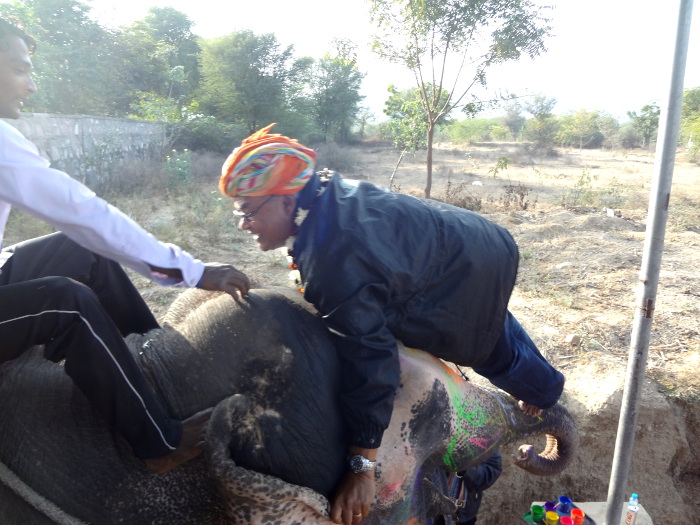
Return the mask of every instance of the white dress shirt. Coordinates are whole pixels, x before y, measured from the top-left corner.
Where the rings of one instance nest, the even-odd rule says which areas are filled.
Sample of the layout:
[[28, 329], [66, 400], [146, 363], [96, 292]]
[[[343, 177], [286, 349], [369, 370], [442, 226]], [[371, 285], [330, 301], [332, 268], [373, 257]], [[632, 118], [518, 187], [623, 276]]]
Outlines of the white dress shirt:
[[[35, 145], [28, 140], [16, 129], [4, 121], [0, 121], [0, 252], [2, 247], [2, 239], [11, 207], [15, 206], [44, 221], [87, 249], [120, 263], [163, 285], [182, 285], [192, 287], [197, 285], [204, 271], [204, 264], [176, 245], [161, 242], [116, 208], [106, 202], [81, 183], [63, 172], [50, 168], [49, 162], [40, 156]], [[176, 268], [181, 270], [184, 279], [180, 281], [151, 271], [148, 265], [164, 268]], [[0, 254], [0, 267], [10, 254]]]

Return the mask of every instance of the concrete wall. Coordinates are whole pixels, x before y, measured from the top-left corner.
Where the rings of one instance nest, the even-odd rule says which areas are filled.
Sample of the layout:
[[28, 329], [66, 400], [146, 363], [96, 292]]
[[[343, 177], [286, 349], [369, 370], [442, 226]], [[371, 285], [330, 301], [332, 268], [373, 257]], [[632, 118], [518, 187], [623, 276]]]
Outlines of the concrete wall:
[[38, 113], [22, 113], [20, 120], [7, 120], [7, 122], [19, 129], [27, 138], [36, 144], [41, 155], [49, 160], [54, 168], [62, 170], [93, 188], [110, 183], [113, 179], [123, 176], [125, 166], [130, 163], [137, 163], [162, 154], [166, 138], [165, 125], [161, 123], [128, 119], [82, 115], [61, 115]]

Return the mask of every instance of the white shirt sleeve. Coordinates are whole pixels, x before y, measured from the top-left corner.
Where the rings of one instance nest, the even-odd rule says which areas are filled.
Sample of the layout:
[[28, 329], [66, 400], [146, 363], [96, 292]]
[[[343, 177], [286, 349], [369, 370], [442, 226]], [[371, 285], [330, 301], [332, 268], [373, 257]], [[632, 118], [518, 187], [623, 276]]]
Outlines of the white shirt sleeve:
[[[14, 128], [5, 122], [0, 121], [0, 200], [25, 211], [49, 224], [85, 248], [122, 264], [161, 284], [196, 286], [204, 272], [204, 264], [176, 245], [160, 242], [129, 217], [97, 196], [88, 188], [63, 172], [50, 168], [48, 162], [39, 155], [36, 147]], [[184, 280], [178, 281], [150, 271], [149, 264], [156, 267], [180, 269]], [[0, 224], [0, 241], [4, 227]]]

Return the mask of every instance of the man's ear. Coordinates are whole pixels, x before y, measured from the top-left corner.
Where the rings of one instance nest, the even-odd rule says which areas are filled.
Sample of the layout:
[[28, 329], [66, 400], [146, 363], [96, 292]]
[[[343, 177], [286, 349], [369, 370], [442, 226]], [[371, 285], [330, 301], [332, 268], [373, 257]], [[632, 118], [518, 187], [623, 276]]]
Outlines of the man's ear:
[[296, 210], [297, 196], [296, 194], [290, 194], [286, 195], [282, 195], [283, 199], [283, 208], [286, 215], [293, 219], [295, 210]]

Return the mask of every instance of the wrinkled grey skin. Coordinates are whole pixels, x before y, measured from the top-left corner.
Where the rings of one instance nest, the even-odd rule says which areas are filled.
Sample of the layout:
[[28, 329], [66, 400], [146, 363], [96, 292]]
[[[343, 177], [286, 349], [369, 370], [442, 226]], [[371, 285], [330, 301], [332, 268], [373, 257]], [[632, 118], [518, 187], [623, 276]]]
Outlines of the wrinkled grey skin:
[[[229, 296], [187, 291], [171, 308], [163, 328], [142, 336], [130, 336], [128, 342], [154, 388], [173, 415], [180, 419], [218, 403], [208, 429], [206, 454], [162, 476], [149, 474], [121, 439], [109, 429], [59, 367], [31, 353], [2, 367], [0, 374], [0, 461], [22, 480], [16, 490], [30, 490], [45, 510], [40, 513], [0, 482], [0, 523], [70, 523], [70, 518], [58, 516], [54, 522], [45, 516], [57, 510], [90, 524], [259, 524], [328, 523], [328, 500], [344, 471], [345, 432], [336, 400], [340, 377], [332, 342], [322, 322], [296, 292], [278, 289], [253, 291], [244, 306], [235, 305]], [[422, 479], [436, 468], [463, 469], [482, 460], [497, 447], [517, 439], [548, 433], [548, 448], [539, 455], [525, 446], [517, 463], [534, 473], [544, 475], [561, 471], [575, 453], [578, 437], [570, 414], [558, 404], [538, 418], [525, 417], [508, 396], [480, 389], [464, 381], [426, 353], [401, 349], [402, 384], [395, 400], [394, 414], [378, 455], [377, 498], [371, 514], [363, 523], [400, 524], [454, 508]]]

